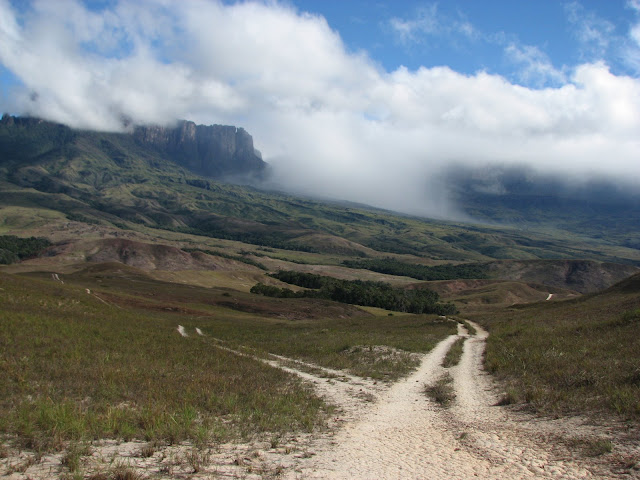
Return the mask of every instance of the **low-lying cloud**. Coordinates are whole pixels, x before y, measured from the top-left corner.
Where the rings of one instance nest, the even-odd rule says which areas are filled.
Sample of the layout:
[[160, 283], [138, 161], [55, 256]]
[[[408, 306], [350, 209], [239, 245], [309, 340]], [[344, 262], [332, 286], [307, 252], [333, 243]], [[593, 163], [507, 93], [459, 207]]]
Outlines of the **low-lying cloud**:
[[117, 131], [129, 123], [166, 123], [183, 117], [201, 123], [232, 124], [245, 127], [273, 169], [275, 183], [300, 192], [357, 201], [416, 214], [447, 216], [456, 214], [439, 179], [451, 164], [477, 168], [492, 164], [529, 166], [534, 170], [580, 181], [603, 175], [634, 185], [640, 184], [640, 79], [612, 74], [604, 62], [586, 63], [563, 70], [553, 88], [528, 88], [486, 71], [467, 76], [445, 67], [385, 71], [364, 52], [351, 53], [324, 19], [275, 2], [226, 5], [213, 1], [174, 2], [165, 0], [121, 1], [96, 12], [75, 0], [37, 1], [20, 11], [7, 0], [0, 0], [0, 63], [22, 81], [2, 98], [4, 111], [39, 116], [77, 127]]

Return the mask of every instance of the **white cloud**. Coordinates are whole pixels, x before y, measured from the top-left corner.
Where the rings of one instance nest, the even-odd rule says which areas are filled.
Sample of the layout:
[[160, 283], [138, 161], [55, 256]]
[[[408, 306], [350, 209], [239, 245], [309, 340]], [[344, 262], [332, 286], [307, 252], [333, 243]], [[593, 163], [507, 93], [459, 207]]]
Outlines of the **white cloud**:
[[25, 89], [15, 92], [15, 106], [23, 111], [80, 127], [118, 130], [123, 117], [139, 122], [166, 123], [181, 117], [204, 123], [226, 123], [246, 127], [267, 161], [273, 164], [279, 183], [309, 193], [333, 196], [416, 213], [448, 215], [446, 192], [436, 180], [438, 173], [453, 162], [476, 166], [494, 163], [531, 165], [539, 170], [577, 178], [584, 172], [612, 175], [640, 183], [640, 139], [640, 80], [612, 74], [604, 63], [587, 63], [565, 73], [556, 71], [540, 51], [515, 46], [512, 53], [534, 74], [555, 79], [556, 87], [536, 90], [513, 84], [503, 77], [482, 72], [467, 76], [444, 67], [386, 72], [364, 55], [347, 53], [340, 37], [322, 17], [304, 14], [276, 3], [241, 3], [227, 6], [214, 1], [123, 0], [110, 10], [92, 12], [76, 1], [56, 2], [55, 14], [47, 1], [37, 2], [22, 22], [6, 0], [0, 0], [0, 62], [23, 81]]
[[547, 85], [558, 85], [566, 82], [566, 75], [560, 70], [555, 68], [546, 54], [538, 48], [534, 46], [520, 46], [514, 43], [510, 43], [504, 51], [510, 59], [521, 67], [518, 71], [519, 78], [524, 84], [539, 87]]
[[573, 25], [576, 38], [583, 44], [583, 55], [588, 60], [597, 60], [602, 59], [612, 43], [615, 27], [611, 22], [585, 10], [579, 2], [575, 1], [565, 5], [566, 10], [569, 22]]
[[389, 22], [392, 29], [402, 43], [411, 43], [419, 41], [423, 35], [432, 35], [438, 33], [441, 29], [440, 21], [438, 17], [437, 7], [436, 3], [431, 5], [419, 8], [416, 12], [413, 18], [407, 19], [403, 19], [396, 17], [392, 18]]
[[443, 35], [449, 37], [462, 35], [461, 36], [471, 40], [475, 40], [481, 36], [472, 23], [463, 18], [462, 14], [458, 13], [459, 19], [451, 18], [439, 13], [437, 3], [433, 3], [416, 9], [413, 15], [407, 18], [392, 17], [388, 22], [392, 32], [400, 42], [405, 45], [409, 45], [419, 43], [424, 43], [426, 38]]

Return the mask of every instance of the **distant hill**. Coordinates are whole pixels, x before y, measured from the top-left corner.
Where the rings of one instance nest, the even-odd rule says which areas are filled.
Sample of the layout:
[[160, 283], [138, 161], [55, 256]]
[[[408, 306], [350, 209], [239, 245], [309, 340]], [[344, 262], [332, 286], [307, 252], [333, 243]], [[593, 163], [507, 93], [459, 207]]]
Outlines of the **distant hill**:
[[[250, 135], [242, 129], [230, 126], [201, 126], [183, 120], [172, 127], [145, 126], [132, 129], [132, 133], [111, 133], [77, 130], [42, 120], [4, 115], [0, 123], [0, 220], [6, 232], [16, 234], [24, 227], [55, 221], [61, 230], [82, 230], [77, 224], [89, 225], [98, 229], [115, 229], [149, 233], [149, 229], [228, 240], [270, 248], [332, 256], [321, 261], [337, 264], [348, 258], [391, 256], [412, 263], [485, 262], [497, 259], [537, 260], [591, 259], [616, 263], [640, 264], [640, 250], [625, 246], [614, 238], [558, 235], [554, 231], [534, 232], [508, 226], [478, 225], [430, 220], [352, 204], [331, 203], [222, 182], [232, 176], [235, 181], [255, 179], [264, 174], [266, 166], [255, 149]], [[44, 234], [42, 230], [28, 234]]]
[[640, 191], [635, 187], [614, 182], [604, 177], [583, 180], [536, 172], [524, 167], [495, 165], [476, 169], [460, 166], [451, 169], [442, 179], [460, 209], [478, 221], [515, 226], [524, 230], [558, 230], [611, 242], [631, 248], [640, 249]]
[[583, 293], [589, 293], [602, 290], [638, 272], [639, 268], [634, 266], [583, 260], [542, 260], [520, 261], [507, 260], [503, 261], [492, 262], [487, 265], [491, 277], [507, 280], [541, 284], [552, 287], [567, 289]]
[[233, 126], [214, 125], [206, 126], [187, 121], [180, 121], [174, 126], [138, 126], [130, 133], [101, 133], [77, 130], [58, 124], [34, 118], [24, 117], [15, 117], [5, 114], [0, 121], [0, 154], [3, 158], [3, 163], [19, 166], [57, 157], [72, 158], [90, 149], [94, 154], [104, 156], [120, 167], [129, 165], [135, 153], [146, 153], [145, 157], [155, 156], [184, 167], [195, 173], [218, 179], [231, 176], [245, 177], [259, 176], [267, 166], [254, 146], [252, 137], [244, 129]]

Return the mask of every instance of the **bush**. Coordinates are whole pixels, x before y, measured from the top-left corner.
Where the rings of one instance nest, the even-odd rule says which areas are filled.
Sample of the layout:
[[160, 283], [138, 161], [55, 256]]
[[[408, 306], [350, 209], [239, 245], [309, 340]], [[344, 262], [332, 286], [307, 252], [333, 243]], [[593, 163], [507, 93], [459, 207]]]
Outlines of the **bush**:
[[290, 271], [282, 271], [270, 276], [285, 282], [309, 289], [304, 291], [294, 292], [287, 288], [280, 289], [274, 286], [268, 286], [260, 283], [251, 288], [251, 293], [261, 294], [266, 296], [282, 298], [299, 298], [306, 297], [327, 299], [343, 303], [375, 307], [404, 312], [420, 314], [425, 313], [430, 314], [449, 315], [457, 313], [456, 307], [451, 303], [438, 303], [439, 295], [435, 292], [428, 290], [411, 290], [395, 288], [388, 283], [356, 280], [351, 281], [313, 274]]
[[10, 264], [18, 261], [37, 256], [43, 250], [52, 244], [45, 238], [37, 237], [23, 238], [11, 235], [0, 236], [0, 264]]

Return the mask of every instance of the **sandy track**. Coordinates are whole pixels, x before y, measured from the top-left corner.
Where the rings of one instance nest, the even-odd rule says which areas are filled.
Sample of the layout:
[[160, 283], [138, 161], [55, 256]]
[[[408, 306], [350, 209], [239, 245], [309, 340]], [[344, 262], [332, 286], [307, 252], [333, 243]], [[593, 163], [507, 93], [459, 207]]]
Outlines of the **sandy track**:
[[[358, 417], [346, 423], [331, 441], [315, 446], [316, 456], [299, 463], [294, 471], [288, 471], [284, 478], [293, 479], [311, 478], [334, 479], [508, 479], [557, 478], [569, 479], [588, 478], [612, 478], [606, 475], [598, 475], [573, 459], [566, 448], [554, 443], [555, 425], [541, 426], [540, 420], [514, 414], [503, 408], [494, 406], [497, 400], [490, 378], [481, 368], [487, 333], [474, 323], [477, 334], [466, 340], [463, 355], [459, 365], [450, 369], [457, 398], [450, 410], [437, 405], [424, 395], [424, 385], [433, 383], [446, 371], [440, 364], [457, 335], [450, 336], [424, 357], [419, 369], [409, 377], [395, 384], [380, 396], [379, 401]], [[464, 329], [459, 329], [459, 335], [468, 336]]]

